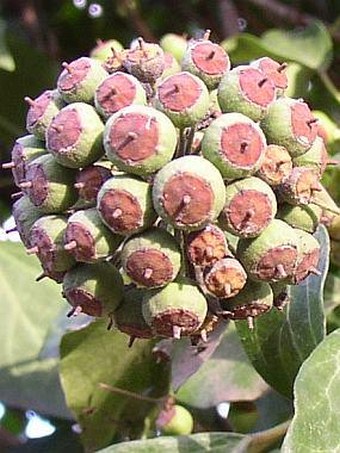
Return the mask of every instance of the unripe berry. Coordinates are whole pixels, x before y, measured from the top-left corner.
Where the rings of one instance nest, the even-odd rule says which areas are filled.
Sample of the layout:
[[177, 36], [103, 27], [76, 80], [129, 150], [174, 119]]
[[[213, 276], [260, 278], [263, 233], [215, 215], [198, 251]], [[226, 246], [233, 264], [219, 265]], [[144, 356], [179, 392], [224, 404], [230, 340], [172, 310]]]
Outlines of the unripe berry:
[[91, 58], [85, 57], [81, 57], [69, 63], [63, 63], [63, 70], [59, 76], [57, 82], [57, 86], [58, 90], [65, 102], [69, 103], [80, 102], [92, 103], [96, 87], [106, 78], [108, 74], [102, 66], [101, 62]]
[[237, 252], [237, 256], [245, 268], [250, 278], [254, 280], [261, 280], [269, 282], [274, 282], [282, 280], [293, 275], [295, 271], [298, 255], [299, 239], [294, 229], [283, 221], [274, 219], [262, 233], [258, 237], [250, 239], [240, 239], [238, 243]]
[[132, 281], [139, 286], [150, 288], [162, 287], [175, 279], [180, 269], [181, 263], [181, 253], [179, 245], [173, 236], [165, 230], [158, 228], [151, 228], [143, 232], [135, 235], [128, 239], [124, 244], [121, 253], [121, 260], [123, 268]]
[[151, 188], [150, 184], [136, 177], [121, 174], [108, 179], [101, 188], [98, 194], [97, 208], [102, 221], [115, 233], [123, 235], [130, 235], [138, 232], [152, 225], [157, 217], [153, 207], [152, 200]]
[[261, 126], [266, 136], [268, 143], [272, 143], [286, 147], [292, 157], [296, 157], [306, 152], [312, 145], [317, 135], [317, 121], [313, 116], [307, 104], [303, 101], [284, 97], [277, 100], [270, 105], [267, 113], [261, 122]]
[[143, 303], [142, 307], [144, 319], [151, 328], [154, 334], [166, 337], [179, 339], [182, 336], [188, 336], [195, 332], [203, 323], [207, 313], [207, 303], [205, 298], [197, 286], [187, 279], [182, 279], [171, 283], [160, 289], [153, 290], [147, 293], [143, 299]]
[[98, 60], [103, 63], [109, 58], [113, 55], [112, 54], [113, 50], [117, 52], [119, 52], [123, 50], [123, 48], [122, 44], [118, 41], [114, 39], [110, 39], [105, 41], [99, 40], [97, 41], [97, 45], [91, 50], [90, 54], [90, 58], [92, 58]]
[[210, 33], [206, 33], [203, 39], [189, 41], [186, 51], [181, 62], [182, 70], [187, 71], [201, 78], [206, 85], [211, 90], [217, 87], [223, 76], [230, 68], [230, 61], [228, 56], [224, 49], [219, 45], [210, 41], [209, 36]]
[[257, 236], [266, 228], [276, 215], [277, 209], [277, 204], [275, 195], [270, 186], [260, 179], [255, 177], [251, 177], [235, 181], [227, 185], [226, 190], [226, 202], [219, 218], [220, 226], [233, 234], [243, 237], [253, 237]]
[[209, 108], [210, 101], [209, 97], [209, 93], [207, 88], [203, 81], [196, 76], [187, 72], [180, 72], [164, 79], [157, 87], [156, 91], [155, 104], [156, 108], [160, 110], [167, 115], [178, 128], [182, 128], [194, 125], [203, 119]]
[[314, 141], [312, 145], [307, 152], [293, 159], [293, 165], [297, 167], [301, 167], [310, 168], [314, 170], [318, 178], [321, 178], [327, 166], [328, 160], [328, 154], [324, 142], [322, 138], [318, 136]]
[[340, 241], [340, 215], [338, 215], [334, 217], [331, 223], [328, 228], [328, 231], [330, 236], [332, 240], [336, 241]]
[[174, 405], [169, 408], [166, 408], [161, 411], [156, 421], [156, 426], [162, 434], [160, 435], [177, 436], [186, 436], [192, 433], [194, 423], [193, 418], [190, 412], [182, 406], [178, 405]]
[[29, 104], [29, 108], [26, 119], [26, 127], [29, 132], [34, 135], [40, 140], [45, 140], [45, 134], [48, 127], [54, 117], [64, 105], [64, 104], [57, 90], [46, 90], [34, 100], [28, 97], [25, 97], [25, 101]]
[[159, 215], [167, 222], [180, 229], [189, 230], [197, 230], [216, 220], [222, 209], [225, 199], [225, 188], [222, 177], [216, 167], [204, 158], [197, 156], [185, 156], [172, 161], [162, 168], [155, 176], [153, 187], [153, 200], [155, 208]]
[[102, 222], [95, 208], [91, 208], [82, 211], [78, 211], [71, 215], [68, 220], [68, 224], [65, 233], [65, 249], [69, 251], [74, 256], [77, 261], [91, 263], [99, 259], [103, 259], [109, 256], [117, 249], [121, 242], [121, 237], [113, 234]]
[[102, 134], [104, 129], [104, 125], [99, 116], [93, 107], [82, 102], [75, 102], [63, 108], [59, 112], [53, 119], [46, 132], [46, 144], [47, 148], [61, 165], [72, 168], [80, 168], [91, 164], [98, 159], [103, 156], [104, 152], [102, 141]]
[[218, 168], [225, 179], [236, 179], [254, 174], [259, 168], [263, 159], [266, 147], [266, 140], [264, 135], [259, 126], [249, 118], [239, 113], [230, 113], [222, 115], [213, 121], [205, 131], [201, 146], [204, 157], [212, 162]]
[[42, 211], [32, 204], [28, 197], [29, 196], [24, 195], [18, 200], [13, 204], [12, 211], [16, 226], [16, 228], [24, 245], [28, 248], [31, 247], [30, 240], [30, 231], [33, 225], [38, 219], [44, 215]]
[[64, 211], [71, 207], [77, 200], [77, 193], [74, 187], [75, 177], [75, 171], [61, 166], [56, 161], [53, 156], [47, 154], [34, 159], [28, 166], [26, 174], [26, 180], [18, 185], [26, 190], [31, 202], [42, 211], [46, 213], [59, 213]]
[[108, 166], [103, 163], [99, 162], [98, 164], [92, 165], [84, 168], [80, 170], [76, 177], [76, 182], [74, 185], [78, 192], [81, 199], [87, 202], [92, 203], [96, 203], [98, 193], [105, 181], [112, 177], [111, 169], [109, 168], [112, 164]]
[[257, 172], [257, 176], [264, 180], [268, 184], [274, 187], [282, 183], [282, 182], [290, 173], [293, 167], [292, 160], [287, 150], [282, 146], [272, 144], [266, 147], [263, 160], [259, 169]]
[[63, 280], [63, 294], [74, 309], [70, 314], [81, 312], [91, 316], [101, 317], [102, 316], [111, 316], [122, 300], [124, 287], [122, 277], [116, 268], [108, 262], [101, 262], [92, 264], [83, 264], [79, 265], [67, 272]]
[[243, 267], [239, 261], [233, 258], [224, 258], [215, 262], [211, 267], [207, 269], [204, 275], [204, 282], [208, 291], [216, 297], [221, 298], [230, 298], [235, 296], [244, 286], [247, 280], [247, 275]]
[[320, 273], [317, 269], [318, 264], [320, 256], [320, 244], [311, 234], [299, 229], [294, 229], [297, 235], [299, 240], [298, 251], [298, 258], [296, 268], [294, 272], [289, 281], [294, 284], [298, 284], [306, 278], [311, 274], [320, 275]]
[[258, 68], [261, 71], [271, 80], [274, 85], [276, 89], [277, 95], [279, 96], [283, 95], [284, 91], [288, 86], [288, 78], [285, 72], [287, 66], [286, 62], [281, 64], [269, 57], [262, 57], [258, 59], [251, 62], [251, 66]]
[[209, 224], [204, 229], [189, 233], [186, 238], [186, 253], [189, 260], [192, 264], [205, 267], [210, 265], [226, 256], [231, 256], [232, 254], [228, 247], [228, 244], [223, 231], [220, 228], [213, 224]]
[[115, 73], [105, 78], [96, 88], [94, 102], [97, 110], [106, 120], [114, 113], [127, 106], [134, 104], [147, 105], [146, 92], [138, 79], [131, 75], [121, 72], [115, 72]]
[[67, 224], [67, 218], [60, 215], [50, 215], [39, 218], [33, 225], [29, 234], [29, 238], [30, 248], [27, 252], [36, 254], [44, 270], [44, 274], [60, 283], [62, 280], [66, 272], [76, 264], [74, 258], [68, 251], [64, 250], [64, 234]]
[[158, 80], [160, 81], [166, 78], [167, 77], [175, 74], [181, 72], [181, 67], [173, 55], [169, 53], [164, 53], [164, 69], [162, 74]]
[[138, 38], [138, 44], [132, 49], [127, 52], [124, 59], [123, 64], [128, 72], [136, 77], [139, 81], [153, 84], [162, 74], [164, 69], [164, 53], [161, 47], [157, 44], [145, 42], [142, 38]]
[[104, 145], [107, 157], [121, 170], [138, 175], [148, 175], [156, 171], [170, 161], [175, 151], [177, 140], [176, 129], [170, 120], [162, 113], [151, 107], [132, 105], [122, 109], [110, 117], [105, 126], [104, 139]]
[[183, 36], [173, 33], [169, 33], [162, 36], [160, 40], [160, 45], [164, 51], [172, 54], [180, 64], [187, 47], [187, 40]]
[[254, 67], [243, 65], [235, 68], [225, 74], [222, 79], [218, 87], [218, 101], [221, 108], [222, 112], [236, 112], [244, 114], [253, 120], [258, 121], [264, 117], [270, 104], [275, 100], [276, 94], [276, 90], [272, 81], [268, 78], [266, 74]]
[[319, 224], [321, 219], [322, 209], [317, 206], [310, 204], [309, 205], [295, 206], [287, 203], [283, 203], [285, 204], [280, 205], [277, 215], [277, 219], [278, 218], [284, 221], [293, 227], [298, 228], [307, 232], [311, 233], [315, 232]]

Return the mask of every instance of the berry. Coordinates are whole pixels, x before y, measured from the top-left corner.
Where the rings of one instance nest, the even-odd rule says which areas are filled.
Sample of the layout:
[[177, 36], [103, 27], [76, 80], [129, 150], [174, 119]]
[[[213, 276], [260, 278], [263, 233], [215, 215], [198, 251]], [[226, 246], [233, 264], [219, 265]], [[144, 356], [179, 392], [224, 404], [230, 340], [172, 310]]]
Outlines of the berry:
[[298, 284], [306, 278], [311, 274], [320, 275], [320, 273], [317, 269], [317, 267], [320, 255], [320, 244], [311, 234], [299, 229], [294, 229], [297, 235], [299, 240], [298, 251], [298, 258], [296, 268], [294, 272], [289, 281], [294, 284]]
[[104, 79], [96, 88], [94, 100], [95, 106], [98, 112], [106, 119], [124, 107], [134, 104], [147, 105], [146, 93], [141, 83], [134, 76], [118, 71]]
[[231, 252], [228, 247], [228, 244], [223, 231], [220, 228], [213, 224], [209, 224], [201, 230], [189, 233], [186, 238], [186, 253], [189, 260], [192, 264], [205, 267], [210, 265], [226, 256], [232, 256]]
[[313, 116], [307, 104], [303, 101], [284, 97], [277, 100], [270, 105], [266, 115], [261, 122], [261, 126], [270, 144], [274, 143], [285, 147], [293, 158], [305, 153], [312, 145], [317, 135], [317, 121]]
[[75, 171], [61, 166], [56, 161], [53, 156], [47, 154], [39, 157], [30, 162], [26, 172], [26, 180], [18, 186], [26, 190], [31, 202], [45, 213], [59, 213], [64, 211], [71, 207], [77, 200], [77, 193], [74, 187], [75, 177]]
[[307, 232], [311, 233], [315, 232], [319, 224], [321, 219], [322, 209], [317, 206], [310, 204], [301, 206], [285, 203], [280, 206], [276, 217], [284, 221], [293, 227], [303, 230]]
[[226, 188], [226, 202], [219, 218], [220, 226], [235, 235], [243, 237], [253, 237], [257, 236], [266, 228], [276, 215], [277, 209], [277, 204], [275, 195], [269, 185], [260, 179], [255, 177], [244, 178], [230, 183]]
[[217, 87], [223, 76], [230, 68], [230, 61], [228, 56], [224, 49], [219, 45], [210, 41], [209, 38], [210, 30], [204, 35], [203, 39], [189, 41], [186, 51], [181, 62], [182, 70], [187, 71], [201, 78], [210, 90], [217, 88]]
[[115, 233], [123, 235], [130, 235], [138, 232], [152, 225], [156, 219], [157, 216], [154, 210], [152, 202], [151, 188], [150, 184], [136, 177], [121, 174], [108, 179], [101, 188], [98, 194], [97, 210], [102, 220], [107, 226], [111, 230]]
[[290, 155], [286, 149], [282, 146], [272, 144], [266, 147], [263, 160], [259, 169], [257, 172], [257, 176], [264, 180], [268, 184], [274, 187], [282, 183], [285, 178], [289, 175], [292, 169], [293, 165]]
[[104, 129], [104, 125], [93, 107], [82, 102], [75, 102], [63, 108], [59, 112], [53, 119], [46, 132], [46, 145], [49, 152], [53, 154], [58, 163], [66, 167], [75, 168], [80, 168], [91, 164], [104, 155], [104, 151], [102, 141], [102, 134]]
[[240, 239], [237, 248], [237, 256], [245, 268], [250, 278], [254, 280], [258, 280], [270, 282], [276, 282], [292, 276], [294, 274], [298, 256], [299, 239], [294, 229], [290, 226], [281, 220], [274, 219], [258, 237], [247, 239]]
[[29, 240], [30, 246], [29, 253], [35, 253], [39, 259], [44, 270], [44, 275], [56, 280], [59, 284], [61, 282], [65, 273], [75, 265], [75, 261], [71, 254], [68, 251], [64, 250], [64, 234], [67, 224], [67, 218], [60, 215], [49, 215], [40, 218], [34, 223], [29, 233]]
[[330, 236], [332, 240], [336, 241], [340, 241], [340, 215], [338, 215], [334, 217], [331, 223], [328, 228], [328, 231]]
[[263, 159], [266, 147], [266, 140], [264, 135], [259, 126], [249, 118], [239, 113], [230, 113], [222, 115], [213, 121], [205, 131], [201, 146], [204, 157], [211, 161], [220, 171], [224, 179], [236, 179], [252, 175], [259, 169]]
[[277, 95], [279, 96], [283, 95], [284, 91], [288, 86], [288, 78], [285, 72], [287, 66], [286, 62], [281, 64], [269, 57], [262, 57], [252, 62], [251, 61], [251, 66], [255, 67], [264, 73], [272, 82], [276, 88]]
[[80, 198], [87, 202], [92, 203], [96, 202], [98, 193], [105, 181], [112, 177], [112, 174], [110, 169], [111, 163], [109, 165], [99, 162], [99, 163], [84, 168], [80, 170], [76, 177], [76, 182], [74, 186], [78, 191]]
[[167, 222], [180, 229], [189, 230], [197, 230], [216, 220], [223, 207], [225, 199], [225, 187], [221, 175], [214, 165], [205, 159], [199, 156], [185, 156], [174, 160], [163, 167], [155, 176], [153, 187], [153, 200], [155, 208], [159, 215]]
[[91, 58], [85, 57], [81, 57], [69, 63], [64, 62], [62, 66], [64, 68], [57, 80], [57, 87], [60, 94], [64, 101], [68, 103], [83, 102], [92, 103], [96, 87], [106, 78], [108, 73], [102, 66], [101, 62]]
[[187, 40], [183, 36], [173, 33], [169, 33], [162, 36], [160, 40], [160, 45], [164, 51], [169, 53], [173, 55], [180, 64], [181, 62], [187, 47]]
[[142, 38], [138, 38], [138, 44], [127, 52], [123, 61], [123, 65], [129, 73], [135, 76], [139, 81], [153, 84], [162, 74], [164, 69], [164, 53], [161, 47], [157, 44], [145, 42]]
[[114, 39], [110, 39], [105, 41], [99, 40], [97, 41], [97, 45], [91, 50], [90, 54], [90, 58], [98, 60], [103, 63], [109, 58], [112, 56], [113, 51], [118, 52], [122, 51], [124, 49], [123, 48], [122, 44], [118, 41]]
[[319, 191], [320, 185], [318, 181], [318, 178], [313, 169], [302, 167], [294, 167], [291, 172], [277, 188], [279, 197], [289, 203], [295, 205], [305, 205], [311, 203], [313, 200], [314, 194]]
[[124, 287], [122, 278], [118, 271], [114, 266], [107, 262], [99, 262], [92, 264], [81, 264], [67, 272], [63, 280], [63, 294], [73, 308], [69, 315], [81, 312], [91, 316], [99, 317], [106, 316], [111, 316], [122, 300]]
[[35, 135], [40, 140], [45, 140], [45, 134], [48, 127], [54, 117], [64, 105], [64, 104], [57, 90], [47, 90], [34, 99], [25, 96], [25, 100], [29, 106], [26, 119], [26, 128], [30, 133]]
[[221, 108], [222, 112], [238, 112], [243, 114], [255, 121], [261, 120], [265, 115], [270, 104], [275, 100], [276, 94], [276, 90], [274, 85], [270, 78], [263, 72], [251, 66], [242, 65], [235, 68], [225, 74], [222, 79], [218, 87], [218, 101]]
[[77, 261], [91, 263], [99, 259], [103, 259], [109, 256], [117, 249], [121, 242], [121, 237], [113, 234], [102, 222], [95, 208], [91, 208], [82, 211], [78, 211], [71, 215], [68, 220], [68, 224], [65, 233], [65, 244], [64, 248], [69, 251], [74, 256]]
[[16, 226], [16, 228], [24, 245], [27, 248], [31, 247], [30, 238], [30, 231], [33, 225], [39, 218], [43, 216], [43, 212], [31, 203], [28, 196], [24, 195], [13, 204], [12, 211]]
[[196, 285], [188, 279], [182, 279], [171, 283], [160, 289], [153, 290], [145, 294], [142, 307], [143, 317], [152, 330], [155, 335], [178, 339], [182, 336], [188, 336], [195, 332], [204, 322], [207, 312], [207, 303], [205, 298]]
[[106, 124], [104, 134], [104, 145], [107, 157], [111, 161], [121, 170], [131, 173], [143, 176], [148, 175], [156, 171], [170, 161], [175, 151], [177, 140], [176, 129], [170, 120], [162, 113], [151, 107], [135, 105], [131, 105], [120, 110], [109, 118]]
[[208, 89], [202, 80], [196, 76], [187, 72], [181, 72], [170, 76], [161, 81], [157, 87], [156, 91], [155, 104], [156, 108], [165, 113], [179, 129], [194, 125], [203, 119], [209, 108], [210, 101]]
[[162, 80], [171, 75], [181, 72], [181, 67], [173, 55], [169, 53], [164, 53], [164, 69], [162, 74], [158, 80]]
[[176, 404], [164, 409], [159, 413], [156, 422], [156, 426], [162, 435], [175, 436], [185, 436], [191, 434], [193, 429], [193, 418], [190, 412], [182, 406]]
[[204, 282], [208, 291], [217, 298], [230, 298], [235, 296], [244, 286], [247, 279], [247, 275], [243, 267], [238, 260], [231, 258], [224, 258], [217, 261], [209, 268], [205, 271], [204, 278]]
[[135, 235], [130, 238], [124, 243], [121, 254], [121, 260], [123, 268], [132, 281], [139, 286], [150, 288], [162, 287], [175, 279], [180, 269], [181, 263], [181, 251], [179, 245], [172, 235], [165, 230], [158, 228], [150, 228], [150, 229]]
[[318, 136], [314, 141], [312, 145], [307, 152], [293, 159], [293, 165], [297, 167], [301, 167], [310, 168], [314, 170], [318, 178], [321, 178], [327, 166], [328, 160], [328, 154], [324, 142], [322, 138]]

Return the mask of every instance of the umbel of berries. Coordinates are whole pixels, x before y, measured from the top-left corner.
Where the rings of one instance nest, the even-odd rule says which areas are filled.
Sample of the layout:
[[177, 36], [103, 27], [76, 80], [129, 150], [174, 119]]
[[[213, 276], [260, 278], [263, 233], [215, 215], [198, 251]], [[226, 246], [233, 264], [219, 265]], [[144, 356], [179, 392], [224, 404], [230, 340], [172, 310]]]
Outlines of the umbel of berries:
[[131, 175], [123, 174], [119, 174], [105, 181], [98, 194], [97, 201], [97, 207], [99, 215], [108, 228], [115, 233], [123, 235], [131, 235], [151, 226], [155, 221], [157, 216], [153, 207], [151, 187], [149, 183]]
[[220, 116], [212, 122], [205, 132], [201, 146], [204, 157], [212, 162], [219, 170], [224, 178], [230, 180], [252, 175], [259, 169], [263, 159], [266, 147], [266, 139], [259, 125], [244, 115], [239, 113], [228, 113]]
[[266, 113], [269, 106], [276, 99], [276, 89], [272, 81], [268, 78], [266, 74], [254, 67], [247, 65], [239, 66], [226, 73], [223, 77], [218, 87], [218, 101], [221, 108], [222, 112], [238, 112], [243, 114], [256, 121], [261, 120]]
[[290, 277], [294, 274], [298, 257], [299, 239], [294, 229], [290, 226], [281, 220], [275, 219], [255, 238], [243, 239], [239, 240], [237, 248], [237, 256], [245, 268], [250, 278], [259, 281], [276, 282]]
[[106, 124], [104, 134], [104, 145], [107, 157], [111, 161], [121, 170], [142, 176], [148, 175], [155, 172], [171, 160], [175, 151], [177, 140], [177, 133], [174, 126], [167, 116], [151, 107], [136, 105], [131, 105], [120, 110], [109, 118]]
[[91, 264], [81, 264], [67, 272], [63, 280], [63, 294], [73, 308], [71, 314], [81, 312], [93, 316], [99, 317], [108, 315], [111, 316], [123, 298], [123, 280], [119, 272], [114, 266], [107, 262], [98, 262]]
[[181, 253], [179, 245], [173, 236], [165, 230], [155, 227], [133, 236], [124, 243], [121, 253], [121, 259], [123, 268], [129, 277], [139, 286], [151, 288], [162, 287], [175, 279], [180, 269], [181, 263]]
[[207, 303], [205, 298], [197, 286], [191, 281], [187, 279], [182, 279], [172, 282], [160, 289], [155, 289], [148, 292], [144, 297], [142, 307], [144, 319], [151, 328], [155, 335], [178, 339], [182, 336], [188, 336], [195, 332], [203, 323], [207, 313]]
[[54, 117], [47, 130], [46, 135], [46, 144], [47, 148], [61, 165], [72, 168], [80, 168], [91, 164], [103, 156], [104, 152], [102, 141], [102, 134], [104, 129], [104, 125], [96, 111], [92, 106], [82, 102], [75, 102], [61, 109], [58, 114]]
[[225, 186], [221, 175], [214, 165], [202, 157], [198, 156], [185, 156], [172, 161], [162, 168], [155, 176], [153, 187], [153, 200], [155, 208], [159, 215], [167, 222], [180, 229], [189, 230], [197, 230], [216, 220], [223, 207], [225, 200]]

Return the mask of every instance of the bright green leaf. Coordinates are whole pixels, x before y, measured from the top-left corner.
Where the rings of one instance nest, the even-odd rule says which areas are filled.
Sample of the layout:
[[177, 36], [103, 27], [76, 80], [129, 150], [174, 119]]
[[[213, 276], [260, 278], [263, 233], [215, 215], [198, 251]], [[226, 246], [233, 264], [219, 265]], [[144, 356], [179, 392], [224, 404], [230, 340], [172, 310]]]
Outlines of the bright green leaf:
[[198, 371], [186, 381], [176, 394], [176, 396], [180, 401], [192, 406], [200, 408], [205, 408], [214, 406], [224, 401], [249, 401], [258, 398], [268, 387], [251, 365], [242, 347], [233, 323], [230, 323], [219, 344], [210, 358], [202, 365]]
[[0, 69], [11, 72], [15, 70], [15, 62], [12, 56], [8, 50], [6, 43], [6, 39], [5, 34], [6, 30], [6, 26], [5, 22], [1, 19], [0, 20]]
[[327, 230], [323, 226], [318, 229], [316, 236], [321, 246], [321, 255], [318, 267], [322, 274], [320, 277], [311, 275], [298, 286], [291, 286], [289, 294], [291, 301], [282, 312], [273, 309], [268, 313], [255, 320], [255, 328], [251, 331], [244, 320], [236, 322], [237, 328], [244, 347], [255, 368], [264, 379], [275, 389], [286, 396], [291, 397], [294, 379], [301, 365], [317, 345], [321, 342], [325, 335], [325, 320], [323, 308], [323, 289], [328, 268], [329, 258], [329, 241]]
[[211, 433], [201, 433], [188, 436], [166, 437], [162, 437], [154, 439], [120, 443], [121, 444], [113, 445], [97, 453], [174, 453], [202, 453], [210, 451], [216, 453], [246, 453], [251, 437], [233, 433]]
[[9, 242], [0, 242], [0, 260], [1, 264], [0, 277], [0, 340], [1, 344], [0, 355], [0, 388], [1, 400], [8, 405], [25, 409], [29, 408], [44, 413], [61, 417], [70, 416], [65, 404], [58, 378], [57, 367], [57, 361], [56, 357], [45, 358], [41, 354], [55, 318], [66, 311], [66, 304], [60, 296], [60, 290], [55, 283], [46, 279], [37, 283], [34, 278], [41, 273], [41, 268], [35, 257], [28, 257], [22, 244]]
[[340, 328], [324, 339], [303, 364], [298, 374], [294, 385], [295, 407], [295, 414], [282, 448], [282, 453], [293, 453], [315, 452], [324, 453], [340, 451], [340, 375]]
[[260, 38], [250, 34], [246, 33], [242, 33], [238, 35], [223, 41], [221, 44], [223, 48], [227, 51], [233, 63], [234, 64], [247, 63], [251, 60], [259, 58], [263, 56], [268, 56], [274, 58], [280, 57], [275, 51], [276, 50], [271, 51]]
[[[128, 348], [128, 337], [120, 332], [107, 330], [107, 320], [94, 322], [85, 328], [65, 335], [61, 344], [61, 364], [60, 369], [62, 383], [69, 407], [74, 413], [82, 429], [82, 439], [87, 448], [91, 451], [108, 445], [114, 440], [122, 440], [127, 437], [132, 439], [140, 437], [144, 429], [145, 419], [157, 408], [157, 404], [138, 399], [138, 395], [157, 397], [166, 395], [168, 391], [169, 375], [169, 366], [163, 363], [157, 364], [155, 359], [152, 355], [153, 342], [145, 340], [137, 340], [131, 349]], [[110, 392], [100, 387], [102, 383], [137, 394], [137, 398]]]

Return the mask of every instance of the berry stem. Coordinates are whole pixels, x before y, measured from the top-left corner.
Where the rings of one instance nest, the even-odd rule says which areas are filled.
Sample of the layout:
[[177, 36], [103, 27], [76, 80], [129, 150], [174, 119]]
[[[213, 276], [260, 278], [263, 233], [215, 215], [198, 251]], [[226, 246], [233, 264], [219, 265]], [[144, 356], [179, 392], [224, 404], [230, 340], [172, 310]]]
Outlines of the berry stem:
[[162, 404], [167, 401], [168, 397], [168, 396], [157, 398], [149, 397], [140, 395], [134, 392], [133, 392], [123, 389], [116, 387], [103, 383], [99, 383], [99, 387], [102, 389], [118, 394], [139, 400], [157, 404]]

